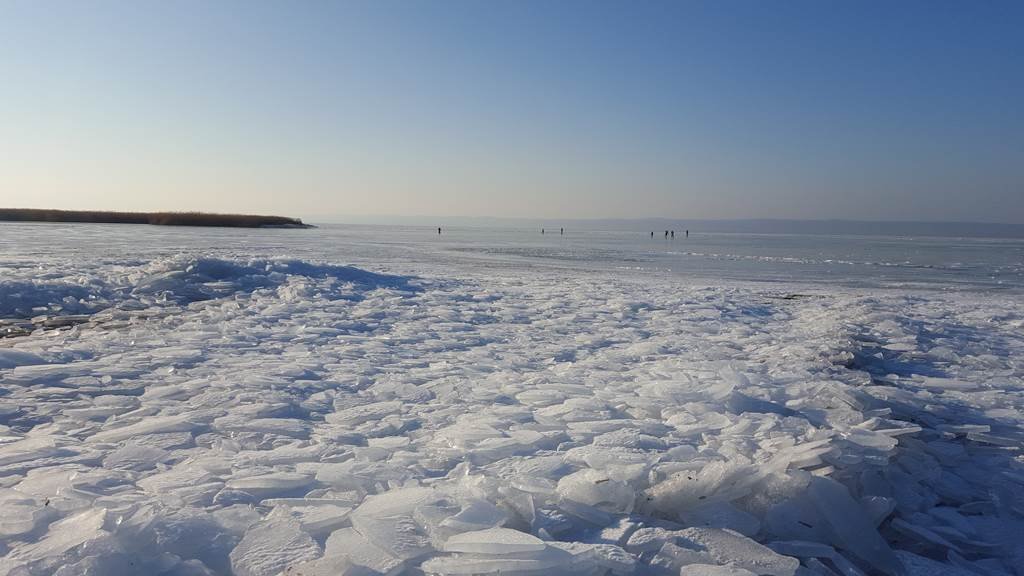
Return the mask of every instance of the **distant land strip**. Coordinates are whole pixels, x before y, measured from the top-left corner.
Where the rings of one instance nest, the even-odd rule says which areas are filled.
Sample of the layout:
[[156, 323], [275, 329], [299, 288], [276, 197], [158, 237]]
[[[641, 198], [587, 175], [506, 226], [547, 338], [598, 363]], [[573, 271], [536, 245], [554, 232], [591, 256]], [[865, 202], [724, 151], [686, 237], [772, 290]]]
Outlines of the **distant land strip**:
[[275, 227], [280, 228], [310, 228], [314, 226], [304, 224], [301, 219], [277, 216], [222, 214], [195, 212], [131, 212], [31, 209], [8, 209], [0, 208], [0, 221], [67, 223], [101, 223], [142, 224], [172, 226], [242, 227], [247, 228]]

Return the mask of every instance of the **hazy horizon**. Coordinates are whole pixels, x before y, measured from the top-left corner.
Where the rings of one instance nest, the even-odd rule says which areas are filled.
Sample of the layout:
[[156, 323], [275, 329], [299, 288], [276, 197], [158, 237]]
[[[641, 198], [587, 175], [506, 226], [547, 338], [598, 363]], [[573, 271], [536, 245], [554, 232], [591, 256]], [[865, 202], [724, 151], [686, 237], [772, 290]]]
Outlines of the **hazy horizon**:
[[698, 220], [784, 219], [1024, 224], [1024, 70], [1017, 61], [1024, 50], [1024, 6], [1018, 3], [942, 4], [920, 2], [829, 5], [806, 1], [779, 3], [449, 2], [441, 3], [363, 2], [284, 4], [269, 2], [16, 2], [6, 3], [0, 31], [5, 98], [0, 103], [1, 205], [13, 207], [102, 210], [246, 212], [317, 218], [441, 217], [507, 217], [531, 219], [644, 219], [655, 215]]
[[703, 219], [647, 218], [614, 219], [602, 218], [545, 218], [430, 216], [415, 215], [322, 216], [306, 215], [301, 217], [304, 222], [316, 225], [362, 225], [383, 226], [448, 227], [510, 229], [546, 228], [553, 231], [563, 227], [570, 231], [661, 231], [668, 229], [700, 233], [798, 234], [963, 237], [992, 238], [1024, 238], [1024, 224], [988, 222], [918, 221], [828, 219]]

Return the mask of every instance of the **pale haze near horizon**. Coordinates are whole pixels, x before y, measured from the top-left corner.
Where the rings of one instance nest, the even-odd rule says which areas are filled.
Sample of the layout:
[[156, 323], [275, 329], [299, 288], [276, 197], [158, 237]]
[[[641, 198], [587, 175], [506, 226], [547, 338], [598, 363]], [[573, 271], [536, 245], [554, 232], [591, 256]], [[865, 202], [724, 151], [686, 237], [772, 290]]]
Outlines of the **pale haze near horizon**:
[[830, 218], [1024, 223], [1024, 34], [1024, 4], [1007, 3], [607, 2], [37, 2], [0, 3], [0, 206], [79, 209], [233, 211], [335, 218], [346, 215], [486, 216], [532, 218]]

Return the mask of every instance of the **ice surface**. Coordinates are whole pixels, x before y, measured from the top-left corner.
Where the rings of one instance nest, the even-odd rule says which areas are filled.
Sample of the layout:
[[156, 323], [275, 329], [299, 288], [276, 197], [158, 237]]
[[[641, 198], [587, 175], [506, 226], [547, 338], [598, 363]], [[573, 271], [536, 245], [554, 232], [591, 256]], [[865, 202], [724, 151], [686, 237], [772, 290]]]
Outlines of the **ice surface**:
[[[1008, 574], [1021, 564], [1024, 415], [1024, 288], [1016, 245], [991, 247], [972, 269], [945, 267], [928, 241], [891, 240], [912, 256], [825, 263], [819, 250], [861, 251], [859, 242], [805, 246], [806, 239], [702, 239], [721, 246], [665, 251], [615, 235], [528, 241], [515, 233], [466, 232], [422, 240], [414, 230], [326, 228], [319, 231], [154, 231], [144, 235], [117, 228], [96, 239], [85, 225], [58, 237], [6, 223], [0, 233], [17, 228], [0, 261], [0, 570], [18, 574], [587, 574]], [[786, 256], [763, 254], [766, 245], [792, 251]], [[903, 265], [920, 257], [937, 267]]]

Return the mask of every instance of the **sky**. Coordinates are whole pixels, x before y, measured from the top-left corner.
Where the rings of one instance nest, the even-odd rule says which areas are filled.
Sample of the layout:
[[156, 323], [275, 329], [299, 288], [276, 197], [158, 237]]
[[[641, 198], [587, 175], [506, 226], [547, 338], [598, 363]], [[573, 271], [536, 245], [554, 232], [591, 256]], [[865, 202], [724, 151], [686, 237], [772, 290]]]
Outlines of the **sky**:
[[823, 218], [1024, 223], [1024, 3], [929, 1], [529, 1], [218, 1], [0, 0], [0, 206], [81, 209], [233, 211], [327, 219], [349, 215], [485, 216], [531, 218]]

